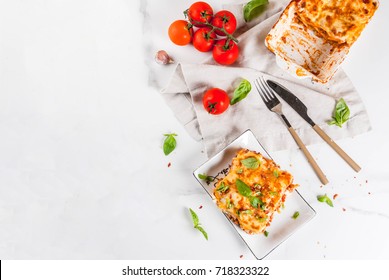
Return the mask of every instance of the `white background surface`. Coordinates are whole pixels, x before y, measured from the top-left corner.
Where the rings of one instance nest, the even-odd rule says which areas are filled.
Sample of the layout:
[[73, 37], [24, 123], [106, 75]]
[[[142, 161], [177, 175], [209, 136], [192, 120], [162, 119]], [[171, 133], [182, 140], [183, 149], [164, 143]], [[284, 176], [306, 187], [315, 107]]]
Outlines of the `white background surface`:
[[[193, 177], [191, 172], [206, 160], [201, 144], [191, 139], [180, 125], [155, 88], [148, 85], [155, 77], [149, 76], [145, 63], [153, 64], [153, 57], [143, 57], [142, 33], [150, 27], [143, 27], [139, 3], [135, 1], [111, 0], [0, 1], [0, 259], [241, 259], [252, 259], [250, 252]], [[292, 172], [301, 186], [300, 191], [317, 212], [315, 219], [275, 250], [267, 259], [389, 259], [389, 199], [388, 144], [389, 129], [387, 124], [389, 44], [387, 33], [389, 7], [387, 1], [381, 1], [381, 7], [351, 51], [343, 66], [364, 100], [374, 129], [367, 134], [337, 142], [364, 168], [356, 175], [325, 143], [309, 147], [331, 180], [323, 189], [299, 150], [270, 152], [277, 162]], [[164, 1], [166, 30], [171, 21], [194, 1]], [[162, 153], [163, 133], [176, 132], [179, 136], [177, 149], [167, 158]], [[192, 227], [187, 207], [195, 208], [210, 238], [208, 242]], [[339, 195], [333, 209], [316, 201], [316, 196], [323, 193]], [[169, 52], [180, 52], [162, 33], [160, 46], [148, 46], [152, 49], [169, 48]], [[160, 68], [160, 75], [167, 78], [172, 68]], [[193, 60], [198, 53], [193, 51]]]

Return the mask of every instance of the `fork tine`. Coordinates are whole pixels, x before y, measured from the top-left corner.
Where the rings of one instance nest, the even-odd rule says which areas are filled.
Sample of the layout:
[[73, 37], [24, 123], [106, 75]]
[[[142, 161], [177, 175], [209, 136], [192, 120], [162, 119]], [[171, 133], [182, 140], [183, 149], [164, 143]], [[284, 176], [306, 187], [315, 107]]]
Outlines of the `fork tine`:
[[272, 109], [269, 107], [272, 107], [276, 104], [273, 104], [274, 102], [273, 98], [268, 94], [268, 91], [266, 87], [264, 86], [262, 81], [260, 77], [259, 79], [257, 79], [258, 84], [261, 90], [262, 94], [264, 97], [266, 101], [267, 106], [268, 104], [269, 109]]
[[257, 78], [254, 82], [255, 86], [256, 87], [259, 94], [264, 103], [267, 104], [267, 100], [266, 100], [264, 95], [261, 89], [260, 90], [260, 86]]
[[257, 82], [259, 87], [262, 94], [268, 103], [271, 99], [272, 98], [268, 98], [270, 97], [266, 94], [266, 89], [264, 88], [262, 82], [260, 77], [258, 80], [257, 78]]
[[261, 84], [269, 99], [270, 100], [274, 99], [277, 100], [277, 99], [268, 86], [263, 76], [260, 77]]

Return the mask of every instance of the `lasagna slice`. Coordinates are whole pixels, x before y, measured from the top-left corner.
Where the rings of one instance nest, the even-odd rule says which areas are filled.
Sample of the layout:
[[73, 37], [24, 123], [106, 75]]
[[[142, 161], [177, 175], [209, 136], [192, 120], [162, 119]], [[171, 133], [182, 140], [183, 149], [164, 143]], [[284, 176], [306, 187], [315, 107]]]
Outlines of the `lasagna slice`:
[[350, 46], [355, 42], [377, 9], [379, 4], [378, 0], [293, 0], [297, 2], [297, 15], [305, 25], [312, 28], [328, 40], [337, 42], [338, 43], [345, 43]]
[[245, 149], [241, 149], [233, 159], [230, 169], [227, 175], [215, 184], [214, 194], [217, 206], [236, 224], [243, 230], [250, 234], [256, 234], [264, 232], [267, 226], [269, 226], [273, 218], [274, 213], [279, 211], [285, 200], [288, 193], [293, 191], [297, 185], [293, 184], [293, 177], [289, 172], [281, 170], [273, 160], [266, 158], [259, 153]]

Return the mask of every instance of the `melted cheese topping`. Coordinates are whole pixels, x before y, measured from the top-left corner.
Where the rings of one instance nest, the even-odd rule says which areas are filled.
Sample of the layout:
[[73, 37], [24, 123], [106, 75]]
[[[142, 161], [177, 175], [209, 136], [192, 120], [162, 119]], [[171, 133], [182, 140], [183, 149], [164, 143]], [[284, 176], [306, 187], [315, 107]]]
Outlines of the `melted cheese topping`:
[[346, 43], [349, 45], [353, 44], [357, 39], [377, 9], [379, 4], [378, 0], [294, 0], [297, 4], [297, 15], [305, 25], [311, 27], [328, 40], [335, 41], [339, 43]]
[[251, 234], [264, 232], [266, 228], [272, 220], [273, 214], [279, 210], [285, 200], [287, 193], [292, 191], [297, 185], [292, 184], [293, 180], [293, 176], [286, 171], [280, 170], [279, 166], [273, 161], [264, 157], [258, 153], [244, 149], [241, 149], [234, 158], [228, 174], [215, 185], [214, 194], [217, 205], [230, 219], [248, 233]]

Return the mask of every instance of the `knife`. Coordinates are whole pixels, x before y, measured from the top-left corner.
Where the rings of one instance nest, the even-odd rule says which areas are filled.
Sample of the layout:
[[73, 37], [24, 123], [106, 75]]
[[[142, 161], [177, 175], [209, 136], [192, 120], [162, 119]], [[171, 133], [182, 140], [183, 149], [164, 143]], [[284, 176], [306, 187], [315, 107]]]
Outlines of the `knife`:
[[294, 94], [284, 87], [276, 82], [271, 80], [267, 80], [267, 84], [286, 102], [306, 121], [310, 124], [317, 134], [335, 150], [357, 173], [361, 170], [361, 167], [344, 151], [309, 117], [308, 112], [307, 114], [308, 109], [301, 100], [297, 98]]

